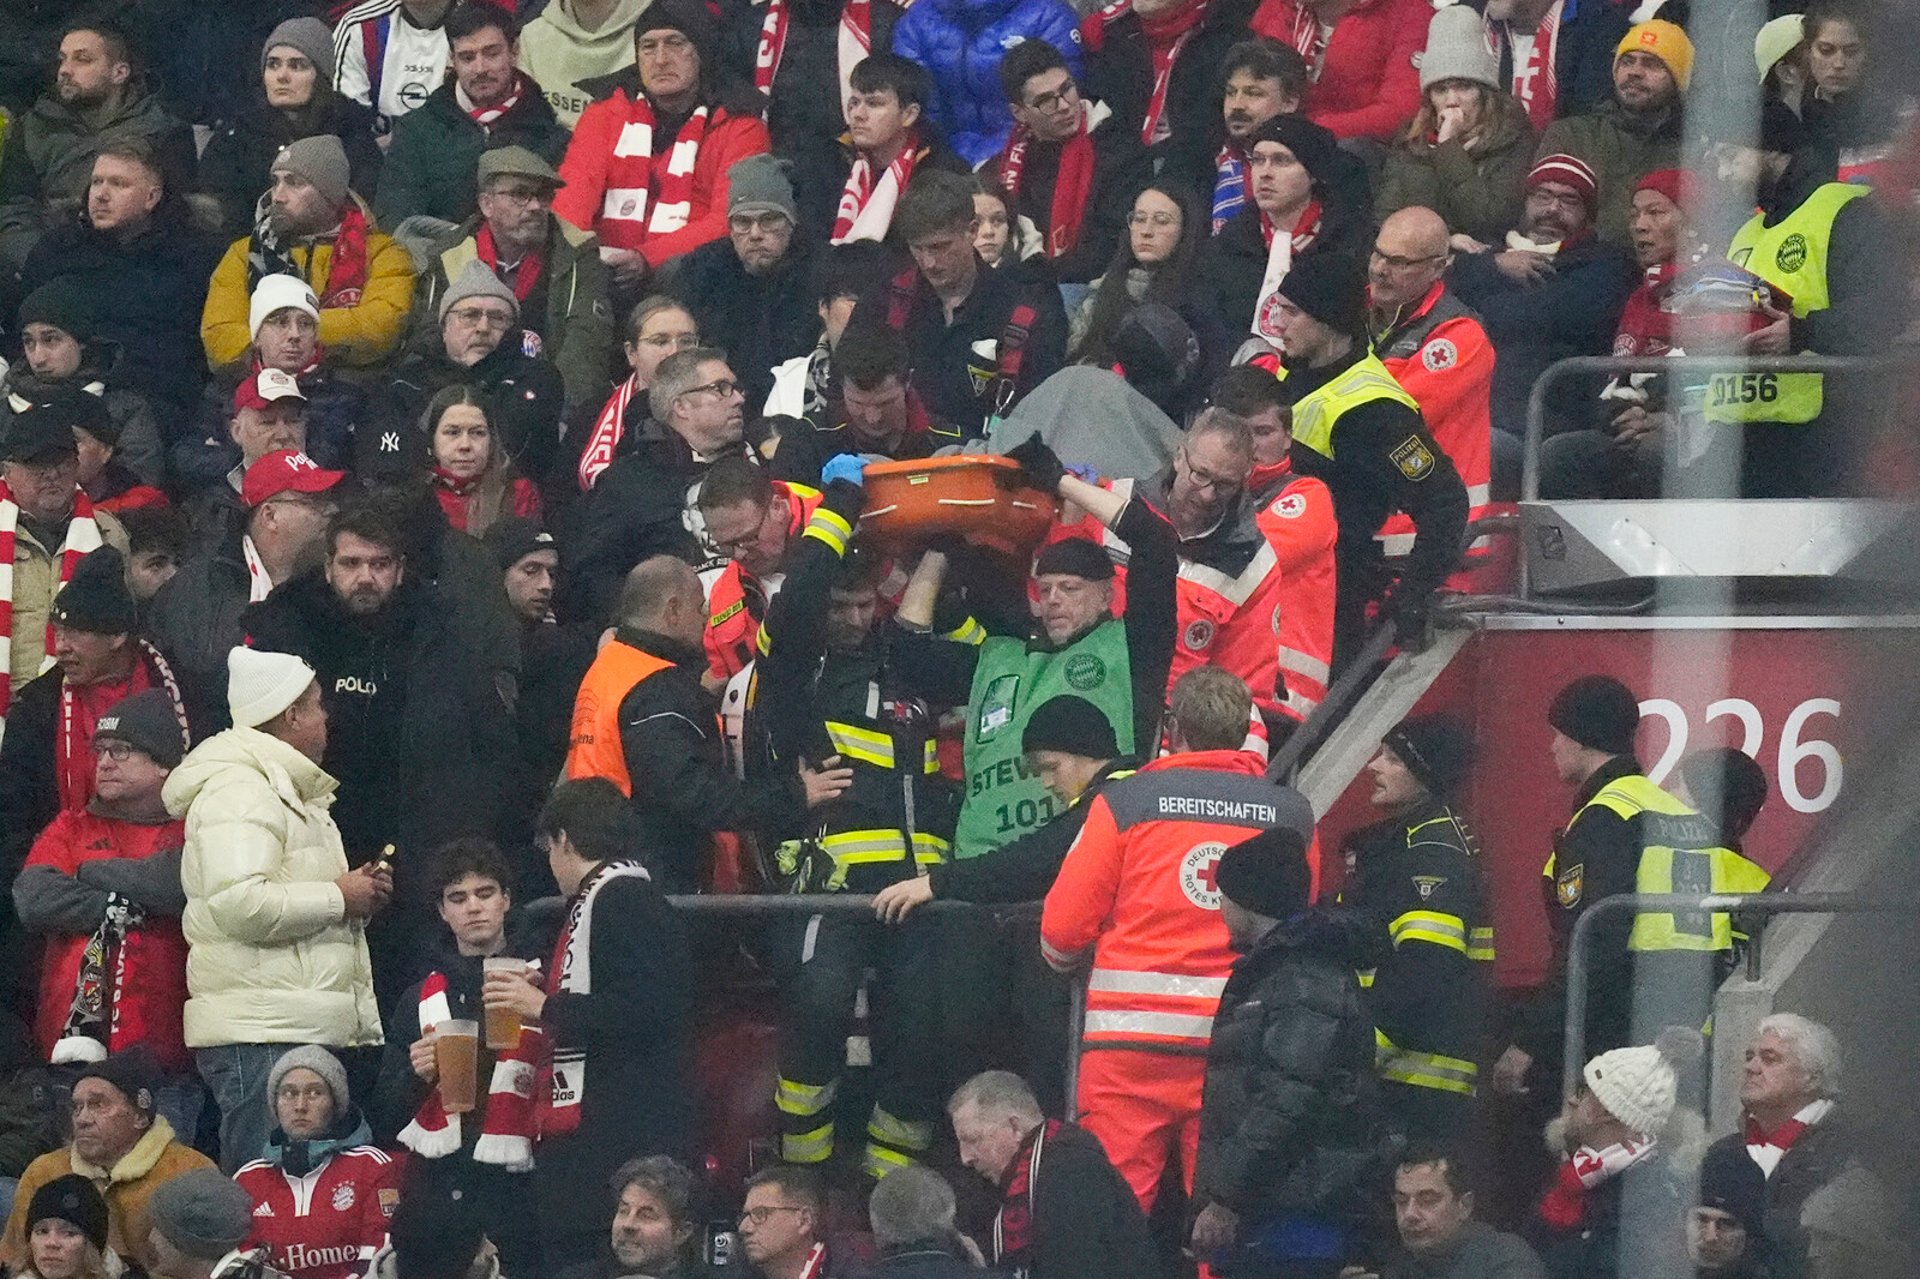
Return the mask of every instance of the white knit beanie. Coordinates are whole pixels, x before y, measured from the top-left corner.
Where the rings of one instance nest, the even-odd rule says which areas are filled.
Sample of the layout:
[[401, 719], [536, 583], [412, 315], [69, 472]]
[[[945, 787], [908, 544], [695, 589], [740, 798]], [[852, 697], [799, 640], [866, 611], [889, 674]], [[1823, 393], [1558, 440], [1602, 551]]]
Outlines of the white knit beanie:
[[1435, 84], [1451, 79], [1471, 81], [1496, 90], [1500, 89], [1498, 58], [1489, 42], [1482, 17], [1466, 4], [1454, 4], [1437, 10], [1430, 21], [1426, 45], [1418, 63], [1420, 84], [1423, 93]]
[[261, 327], [272, 314], [285, 309], [294, 309], [304, 312], [318, 321], [319, 309], [317, 298], [312, 288], [303, 279], [286, 273], [263, 276], [253, 290], [249, 307], [249, 335], [256, 341]]
[[1656, 1137], [1666, 1128], [1676, 1104], [1678, 1072], [1699, 1061], [1705, 1048], [1699, 1032], [1683, 1027], [1670, 1027], [1661, 1033], [1654, 1045], [1623, 1048], [1604, 1053], [1587, 1062], [1582, 1073], [1589, 1090], [1613, 1117], [1645, 1137]]
[[243, 647], [233, 647], [228, 656], [228, 698], [231, 717], [236, 726], [255, 728], [279, 715], [299, 699], [316, 678], [314, 670], [298, 656]]

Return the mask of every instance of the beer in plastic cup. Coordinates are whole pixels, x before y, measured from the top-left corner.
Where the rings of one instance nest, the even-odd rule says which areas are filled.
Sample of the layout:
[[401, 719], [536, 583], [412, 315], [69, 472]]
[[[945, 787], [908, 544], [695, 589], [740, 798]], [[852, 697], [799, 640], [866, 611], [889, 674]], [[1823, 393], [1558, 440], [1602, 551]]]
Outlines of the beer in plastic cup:
[[475, 1021], [451, 1020], [435, 1025], [433, 1035], [436, 1064], [439, 1075], [439, 1092], [443, 1110], [450, 1115], [471, 1112], [475, 1109], [479, 1042], [479, 1026]]
[[[522, 1031], [521, 1017], [516, 1009], [486, 1007], [484, 1017], [486, 1047], [495, 1051], [512, 1051], [519, 1047]], [[483, 960], [483, 974], [501, 971], [524, 977], [529, 966], [525, 960], [509, 957], [491, 957]]]

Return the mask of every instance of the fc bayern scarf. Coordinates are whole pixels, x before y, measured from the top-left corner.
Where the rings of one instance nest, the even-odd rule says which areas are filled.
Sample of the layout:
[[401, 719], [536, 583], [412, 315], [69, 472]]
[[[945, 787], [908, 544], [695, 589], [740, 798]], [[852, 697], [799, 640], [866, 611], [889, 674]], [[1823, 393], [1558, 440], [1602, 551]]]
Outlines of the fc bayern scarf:
[[[515, 272], [512, 288], [517, 300], [524, 304], [534, 291], [544, 269], [544, 252], [538, 248], [529, 251], [520, 261]], [[500, 273], [500, 264], [497, 246], [490, 225], [483, 221], [475, 235], [476, 252], [480, 259], [497, 277]]]
[[1262, 233], [1268, 244], [1269, 254], [1250, 328], [1252, 333], [1275, 345], [1280, 346], [1279, 330], [1274, 312], [1281, 286], [1289, 273], [1294, 255], [1304, 251], [1317, 241], [1322, 227], [1322, 206], [1318, 200], [1309, 202], [1289, 234], [1279, 234], [1265, 211], [1259, 211]]
[[[553, 954], [551, 980], [559, 992], [592, 995], [591, 940], [596, 898], [607, 884], [623, 878], [651, 879], [646, 869], [636, 861], [606, 861], [591, 872], [574, 897]], [[541, 1095], [539, 1131], [542, 1138], [569, 1135], [578, 1129], [588, 1084], [587, 1055], [583, 1046], [551, 1044], [550, 1085]]]
[[[1141, 142], [1149, 147], [1171, 135], [1171, 122], [1165, 121], [1165, 109], [1171, 73], [1175, 62], [1185, 45], [1204, 20], [1212, 0], [1181, 4], [1170, 12], [1139, 19], [1148, 41], [1153, 77], [1152, 90], [1142, 124]], [[1130, 8], [1132, 0], [1121, 0]]]
[[[145, 910], [128, 898], [109, 892], [103, 919], [84, 947], [76, 977], [75, 990], [61, 1036], [50, 1055], [55, 1065], [95, 1059], [99, 1053], [115, 1051], [127, 1045], [114, 1042], [119, 1019], [115, 1015], [117, 998], [125, 983], [125, 942], [127, 934], [145, 923]], [[100, 1049], [85, 1053], [86, 1044], [68, 1041], [89, 1041], [100, 1045]]]
[[695, 163], [709, 123], [709, 107], [702, 103], [682, 124], [665, 156], [656, 156], [657, 122], [653, 107], [643, 93], [629, 101], [617, 90], [613, 101], [625, 107], [627, 117], [614, 146], [605, 177], [606, 185], [600, 219], [596, 230], [604, 246], [624, 250], [639, 250], [648, 238], [682, 229], [691, 218]]
[[99, 717], [127, 698], [156, 686], [164, 688], [181, 734], [182, 748], [190, 745], [184, 703], [177, 680], [163, 655], [148, 641], [136, 639], [137, 660], [127, 679], [111, 683], [77, 686], [62, 682], [55, 748], [55, 770], [61, 809], [76, 811], [85, 807], [94, 797], [95, 764], [92, 745]]
[[1317, 84], [1322, 73], [1332, 25], [1323, 25], [1312, 5], [1305, 0], [1295, 0], [1295, 10], [1292, 30], [1282, 39], [1299, 53], [1306, 64], [1309, 81]]
[[[350, 197], [333, 236], [327, 279], [319, 284], [293, 262], [290, 249], [272, 223], [270, 197], [263, 195], [256, 207], [255, 222], [247, 254], [248, 287], [249, 295], [265, 275], [286, 274], [305, 280], [314, 288], [321, 310], [358, 306], [369, 275], [368, 238], [371, 228], [368, 217], [358, 200]], [[309, 241], [309, 266], [318, 250], [318, 241]]]
[[[20, 508], [4, 481], [0, 481], [0, 720], [4, 720], [11, 703], [11, 647], [13, 632], [14, 568]], [[64, 542], [58, 553], [57, 583], [64, 586], [83, 556], [103, 545], [92, 502], [83, 491], [76, 489], [73, 511], [68, 523]], [[51, 621], [48, 621], [43, 650], [50, 658], [54, 648]]]
[[921, 144], [917, 133], [910, 133], [906, 145], [876, 181], [871, 163], [864, 152], [856, 153], [847, 182], [844, 186], [831, 236], [831, 244], [838, 245], [864, 240], [882, 241], [887, 234], [898, 199], [907, 186], [921, 151]]
[[[1044, 256], [1050, 260], [1064, 256], [1077, 246], [1095, 170], [1094, 150], [1087, 126], [1091, 105], [1083, 102], [1080, 123], [1074, 135], [1063, 143], [1050, 209]], [[1018, 201], [1029, 147], [1033, 136], [1023, 125], [1016, 128], [998, 162], [998, 180], [1012, 204]]]
[[1029, 1256], [1033, 1243], [1032, 1213], [1034, 1196], [1046, 1142], [1057, 1135], [1063, 1125], [1059, 1120], [1047, 1120], [1030, 1134], [1014, 1157], [1011, 1177], [993, 1227], [993, 1265], [996, 1269], [1007, 1268], [1016, 1276], [1027, 1275], [1029, 1267]]
[[[1543, 132], [1555, 119], [1557, 110], [1557, 51], [1565, 0], [1555, 0], [1543, 16], [1536, 30], [1525, 65], [1513, 65], [1510, 85], [1513, 96], [1523, 104], [1536, 134]], [[1511, 57], [1512, 43], [1508, 23], [1490, 20], [1486, 25], [1489, 42], [1499, 62]]]
[[456, 102], [491, 138], [492, 126], [518, 105], [528, 89], [531, 83], [523, 73], [516, 72], [510, 91], [502, 101], [492, 106], [481, 107], [475, 105], [456, 80], [455, 87]]
[[[519, 1047], [496, 1058], [485, 1103], [482, 1130], [473, 1152], [475, 1162], [500, 1166], [513, 1173], [531, 1170], [536, 1124], [535, 1088], [546, 1037], [539, 1025], [523, 1021]], [[459, 1152], [462, 1144], [462, 1116], [444, 1112], [437, 1089], [431, 1090], [412, 1121], [397, 1135], [400, 1143], [424, 1159], [440, 1159]], [[422, 983], [418, 1009], [421, 1034], [452, 1019], [446, 976], [435, 970]]]
[[1627, 1140], [1601, 1149], [1583, 1146], [1562, 1165], [1539, 1204], [1538, 1215], [1547, 1226], [1562, 1233], [1578, 1229], [1585, 1220], [1587, 1193], [1651, 1157], [1658, 1143]]
[[616, 388], [597, 417], [584, 447], [577, 469], [577, 478], [582, 493], [590, 491], [600, 474], [613, 462], [618, 444], [624, 433], [624, 418], [634, 395], [639, 392], [636, 373]]
[[[837, 68], [843, 114], [852, 91], [850, 78], [853, 68], [871, 53], [872, 39], [871, 0], [847, 0], [842, 10], [837, 33]], [[754, 86], [760, 92], [770, 94], [784, 54], [791, 18], [788, 0], [768, 0], [755, 59]]]

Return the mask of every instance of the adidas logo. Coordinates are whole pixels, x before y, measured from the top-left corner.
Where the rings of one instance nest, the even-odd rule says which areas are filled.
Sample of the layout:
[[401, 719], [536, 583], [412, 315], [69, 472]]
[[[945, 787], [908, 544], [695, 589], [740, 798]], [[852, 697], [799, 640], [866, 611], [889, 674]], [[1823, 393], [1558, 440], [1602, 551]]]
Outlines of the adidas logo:
[[273, 1210], [270, 1203], [263, 1201], [254, 1209], [253, 1216], [257, 1218], [270, 1218], [274, 1216]]

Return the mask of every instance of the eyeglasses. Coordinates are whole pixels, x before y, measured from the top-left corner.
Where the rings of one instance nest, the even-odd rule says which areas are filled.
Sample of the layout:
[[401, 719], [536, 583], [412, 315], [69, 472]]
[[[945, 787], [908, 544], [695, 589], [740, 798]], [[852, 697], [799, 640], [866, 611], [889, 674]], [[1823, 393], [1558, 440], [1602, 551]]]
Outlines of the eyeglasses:
[[545, 204], [551, 199], [551, 192], [544, 188], [501, 187], [492, 189], [485, 193], [491, 198], [525, 206]]
[[283, 1101], [324, 1101], [331, 1100], [331, 1091], [325, 1084], [293, 1085], [281, 1085], [276, 1092], [276, 1099]]
[[1135, 228], [1151, 227], [1161, 229], [1170, 229], [1180, 225], [1180, 215], [1167, 213], [1149, 213], [1135, 210], [1128, 216], [1128, 226]]
[[1371, 252], [1372, 260], [1383, 264], [1394, 271], [1407, 270], [1443, 258], [1445, 254], [1427, 255], [1416, 257], [1406, 257], [1387, 253], [1376, 247]]
[[744, 234], [756, 230], [771, 233], [777, 231], [788, 221], [784, 213], [768, 212], [757, 215], [734, 215], [729, 217], [729, 228], [733, 233]]
[[125, 762], [138, 752], [131, 744], [123, 741], [114, 740], [110, 741], [94, 741], [92, 750], [96, 757], [105, 757], [117, 762]]
[[510, 314], [478, 307], [463, 307], [449, 311], [449, 317], [469, 326], [506, 329], [512, 325], [514, 319]]
[[1241, 487], [1242, 481], [1211, 475], [1195, 467], [1187, 450], [1183, 448], [1179, 454], [1191, 481], [1197, 488], [1215, 491], [1227, 491]]
[[1538, 185], [1527, 191], [1526, 202], [1544, 205], [1552, 205], [1571, 210], [1583, 210], [1587, 207], [1584, 197], [1571, 190], [1553, 190], [1544, 185]]
[[693, 395], [705, 393], [711, 393], [724, 398], [731, 396], [741, 389], [738, 382], [730, 378], [722, 378], [709, 383], [689, 388], [683, 395]]
[[798, 1212], [802, 1210], [799, 1206], [759, 1206], [743, 1210], [739, 1218], [742, 1223], [750, 1221], [757, 1226], [764, 1226], [774, 1213], [789, 1212]]
[[1078, 86], [1072, 79], [1067, 79], [1057, 90], [1039, 95], [1028, 104], [1030, 109], [1046, 113], [1050, 113], [1078, 97]]

